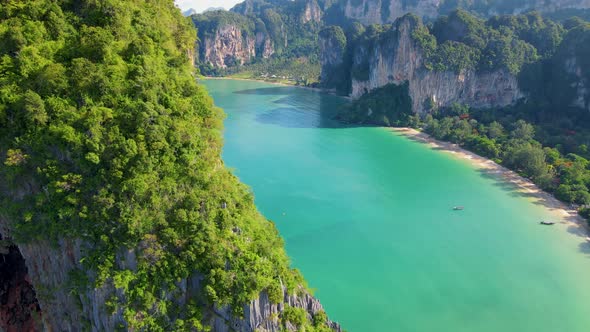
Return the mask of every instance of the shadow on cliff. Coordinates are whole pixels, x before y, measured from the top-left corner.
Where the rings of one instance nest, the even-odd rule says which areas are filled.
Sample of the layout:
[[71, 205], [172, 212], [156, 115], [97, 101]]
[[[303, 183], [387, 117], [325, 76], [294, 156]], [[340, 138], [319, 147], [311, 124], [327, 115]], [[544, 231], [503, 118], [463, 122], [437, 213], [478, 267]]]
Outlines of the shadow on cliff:
[[3, 239], [0, 233], [0, 331], [42, 331], [40, 318], [42, 314], [33, 285], [31, 283], [25, 261], [17, 246], [10, 241]]
[[287, 128], [329, 128], [333, 129], [357, 127], [364, 127], [364, 125], [347, 124], [337, 120], [337, 116], [344, 111], [349, 102], [344, 98], [328, 94], [317, 90], [289, 87], [265, 87], [267, 88], [250, 89], [235, 91], [234, 94], [251, 95], [278, 96], [283, 96], [271, 102], [278, 107], [261, 113], [256, 116], [256, 121], [265, 124], [276, 125]]

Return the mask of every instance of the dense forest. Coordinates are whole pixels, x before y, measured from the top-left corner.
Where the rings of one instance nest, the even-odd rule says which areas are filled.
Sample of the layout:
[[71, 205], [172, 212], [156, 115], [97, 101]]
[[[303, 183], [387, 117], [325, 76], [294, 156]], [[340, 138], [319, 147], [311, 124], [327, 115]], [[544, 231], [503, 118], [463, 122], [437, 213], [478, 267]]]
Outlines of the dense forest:
[[[116, 289], [105, 305], [111, 313], [122, 312], [121, 328], [146, 331], [205, 330], [202, 321], [206, 308], [229, 305], [239, 317], [244, 305], [266, 290], [272, 303], [283, 302], [283, 287], [294, 293], [304, 283], [298, 272], [291, 269], [280, 236], [272, 223], [259, 214], [254, 205], [252, 193], [225, 168], [220, 157], [223, 114], [195, 79], [189, 59], [195, 44], [195, 29], [170, 0], [140, 1], [70, 1], [31, 0], [27, 1], [3, 1], [0, 5], [0, 153], [0, 222], [10, 230], [10, 243], [36, 245], [48, 243], [58, 246], [63, 240], [75, 239], [85, 243], [80, 270], [60, 271], [69, 274], [68, 290], [71, 296], [84, 304], [86, 291], [110, 285]], [[325, 313], [308, 322], [305, 310], [287, 307], [280, 318], [307, 330], [327, 330]], [[196, 273], [202, 275], [202, 295], [185, 299], [178, 282]], [[136, 268], [122, 267], [118, 254], [123, 250], [133, 250], [137, 257]]]
[[[590, 171], [589, 167], [590, 115], [588, 110], [590, 95], [585, 87], [590, 80], [590, 24], [579, 17], [572, 17], [560, 22], [545, 18], [535, 12], [519, 15], [493, 17], [485, 21], [459, 9], [426, 25], [419, 25], [411, 36], [423, 52], [425, 70], [484, 73], [504, 69], [517, 77], [519, 86], [526, 96], [513, 106], [493, 109], [475, 109], [468, 105], [454, 104], [449, 107], [438, 108], [433, 103], [425, 106], [427, 112], [415, 115], [408, 106], [407, 87], [389, 84], [359, 98], [339, 117], [348, 122], [421, 128], [436, 138], [453, 142], [517, 171], [565, 202], [578, 205], [585, 216], [590, 214], [586, 208], [590, 203]], [[378, 43], [392, 33], [391, 27], [386, 25], [359, 29], [354, 27], [345, 32], [332, 29], [331, 34], [346, 34], [349, 52], [344, 55], [351, 57], [350, 49], [368, 43]], [[350, 73], [348, 78], [366, 74], [358, 70]], [[366, 117], [367, 109], [371, 109], [372, 117]]]

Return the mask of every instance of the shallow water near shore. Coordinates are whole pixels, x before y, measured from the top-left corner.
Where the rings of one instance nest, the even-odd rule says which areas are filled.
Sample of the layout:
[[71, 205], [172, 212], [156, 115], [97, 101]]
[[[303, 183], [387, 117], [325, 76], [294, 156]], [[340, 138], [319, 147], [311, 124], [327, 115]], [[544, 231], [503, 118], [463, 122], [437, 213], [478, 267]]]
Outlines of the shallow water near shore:
[[[223, 80], [203, 80], [218, 106], [226, 111], [224, 160], [241, 180], [252, 187], [259, 210], [277, 224], [295, 268], [300, 269], [331, 317], [349, 331], [426, 331], [473, 332], [520, 331], [524, 332], [587, 331], [590, 324], [590, 246], [578, 228], [549, 211], [543, 201], [535, 201], [512, 186], [462, 160], [382, 128], [346, 127], [330, 119], [334, 111], [345, 103], [343, 99], [310, 90], [245, 81]], [[560, 222], [554, 226], [540, 226], [539, 221], [548, 219]], [[464, 211], [452, 211], [455, 205], [466, 206]]]

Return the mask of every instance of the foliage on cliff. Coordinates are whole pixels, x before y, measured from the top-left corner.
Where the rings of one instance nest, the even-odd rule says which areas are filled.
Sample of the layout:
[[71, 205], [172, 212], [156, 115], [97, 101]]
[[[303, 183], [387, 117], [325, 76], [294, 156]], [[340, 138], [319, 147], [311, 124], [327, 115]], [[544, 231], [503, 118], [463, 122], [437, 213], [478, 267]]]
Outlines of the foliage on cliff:
[[[319, 51], [317, 41], [317, 36], [320, 29], [320, 23], [313, 20], [308, 21], [304, 19], [306, 1], [271, 1], [257, 0], [240, 3], [229, 12], [217, 11], [191, 16], [199, 32], [199, 38], [201, 42], [199, 46], [200, 60], [198, 64], [201, 71], [204, 75], [221, 76], [230, 75], [239, 72], [253, 73], [254, 78], [266, 74], [279, 76], [273, 64], [279, 62], [290, 65], [282, 72], [287, 72], [287, 76], [299, 79], [308, 72], [310, 76], [305, 76], [306, 80], [315, 81], [319, 75]], [[213, 38], [220, 27], [233, 25], [242, 30], [243, 36], [253, 38], [257, 35], [270, 40], [274, 53], [271, 59], [262, 58], [262, 50], [257, 50], [257, 57], [244, 66], [235, 65], [227, 70], [216, 68], [207, 63], [204, 56], [205, 50], [202, 43], [205, 38]], [[295, 64], [310, 63], [309, 70], [305, 70]], [[262, 72], [263, 68], [270, 71]]]
[[376, 89], [356, 100], [347, 108], [343, 109], [338, 115], [338, 119], [344, 122], [360, 124], [368, 124], [384, 126], [407, 126], [412, 120], [411, 98], [409, 96], [408, 83], [401, 85], [389, 84], [380, 88]]
[[254, 37], [256, 30], [264, 28], [262, 27], [256, 27], [256, 22], [242, 15], [230, 11], [220, 10], [210, 11], [203, 14], [196, 15], [192, 15], [191, 18], [196, 26], [198, 27], [199, 39], [202, 40], [205, 38], [214, 38], [217, 30], [225, 26], [231, 25], [236, 27], [241, 30], [244, 36]]
[[347, 38], [342, 28], [338, 26], [328, 26], [320, 31], [319, 35], [320, 45], [320, 50], [322, 53], [322, 61], [323, 65], [321, 81], [322, 86], [332, 88], [344, 95], [350, 88], [350, 77], [351, 73], [348, 69], [350, 65], [342, 61], [350, 57], [344, 57], [344, 53], [352, 51], [347, 46]]
[[[451, 12], [459, 8], [460, 9], [471, 12], [479, 16], [488, 17], [495, 15], [511, 15], [536, 9], [543, 9], [547, 12], [551, 12], [551, 16], [560, 17], [568, 17], [572, 16], [572, 12], [579, 12], [581, 11], [570, 7], [576, 5], [575, 1], [566, 2], [562, 1], [517, 0], [441, 0], [438, 12], [443, 15]], [[544, 8], [538, 6], [544, 6]]]
[[457, 72], [464, 70], [489, 71], [504, 69], [514, 74], [518, 73], [524, 65], [532, 63], [541, 58], [549, 57], [560, 43], [564, 33], [562, 26], [548, 19], [542, 17], [536, 12], [520, 15], [495, 16], [486, 22], [464, 11], [458, 10], [436, 20], [430, 29], [422, 28], [414, 32], [414, 40], [425, 50], [425, 67], [431, 70], [442, 71], [451, 70]]
[[[251, 192], [225, 168], [220, 158], [222, 114], [192, 75], [188, 55], [194, 46], [195, 31], [170, 0], [141, 1], [95, 0], [76, 1], [21, 0], [2, 2], [0, 6], [0, 120], [0, 213], [10, 221], [15, 243], [57, 241], [64, 238], [80, 239], [89, 246], [83, 260], [84, 271], [72, 271], [72, 296], [83, 296], [83, 289], [109, 284], [120, 290], [107, 304], [111, 310], [122, 312], [128, 329], [150, 331], [202, 329], [200, 308], [205, 305], [231, 305], [238, 315], [242, 307], [265, 289], [274, 303], [282, 300], [282, 284], [291, 290], [302, 282], [299, 274], [291, 269], [280, 238], [274, 226], [257, 212]], [[176, 282], [199, 273], [203, 275], [203, 296], [176, 307], [175, 296], [182, 294]], [[129, 248], [137, 254], [137, 269], [121, 269], [116, 256]]]
[[590, 58], [590, 23], [574, 19], [564, 22], [568, 29], [561, 44], [556, 48], [552, 57], [525, 67], [519, 76], [519, 83], [522, 89], [532, 97], [530, 103], [535, 104], [541, 113], [560, 113], [574, 123], [578, 116], [575, 110], [571, 111], [567, 109], [573, 105], [575, 100], [579, 100], [577, 107], [584, 107], [588, 109], [590, 105]]

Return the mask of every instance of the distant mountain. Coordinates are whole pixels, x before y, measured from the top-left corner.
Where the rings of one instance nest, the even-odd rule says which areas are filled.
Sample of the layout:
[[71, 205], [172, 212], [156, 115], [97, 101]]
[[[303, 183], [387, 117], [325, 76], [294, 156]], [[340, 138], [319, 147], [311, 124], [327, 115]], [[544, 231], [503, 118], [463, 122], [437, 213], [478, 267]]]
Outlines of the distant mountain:
[[225, 8], [221, 7], [210, 7], [203, 11], [203, 13], [214, 11], [225, 10]]
[[[191, 8], [183, 12], [184, 17], [188, 17], [193, 15], [200, 14], [193, 8]], [[204, 13], [216, 11], [225, 11], [225, 8], [221, 7], [210, 7], [206, 9], [201, 13]]]
[[[546, 15], [550, 14], [564, 19], [575, 15], [580, 16], [590, 15], [590, 0], [245, 0], [227, 11], [203, 13], [192, 17], [199, 34], [198, 59], [201, 74], [210, 75], [221, 72], [216, 69], [238, 68], [245, 65], [255, 63], [272, 57], [281, 60], [307, 58], [312, 64], [317, 65], [321, 57], [317, 41], [319, 32], [325, 27], [333, 25], [342, 27], [345, 32], [351, 29], [356, 25], [390, 24], [407, 14], [411, 13], [426, 21], [434, 21], [438, 16], [448, 15], [459, 8], [481, 18], [488, 18], [496, 15], [524, 13], [535, 9]], [[268, 74], [268, 69], [261, 70], [261, 75]]]
[[191, 16], [197, 14], [197, 11], [195, 9], [191, 8], [192, 9], [189, 9], [183, 12], [183, 15], [186, 17]]

